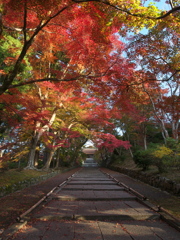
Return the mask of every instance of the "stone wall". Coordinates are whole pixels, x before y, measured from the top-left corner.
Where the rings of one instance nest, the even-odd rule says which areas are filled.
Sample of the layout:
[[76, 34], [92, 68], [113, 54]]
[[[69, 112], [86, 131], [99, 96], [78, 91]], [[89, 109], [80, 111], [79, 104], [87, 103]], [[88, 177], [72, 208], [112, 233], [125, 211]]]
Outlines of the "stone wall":
[[180, 195], [180, 183], [176, 183], [176, 182], [161, 176], [157, 175], [156, 176], [137, 170], [129, 169], [116, 166], [111, 166], [108, 168], [114, 171], [117, 171], [121, 173], [125, 174], [133, 178], [137, 179], [150, 185], [155, 187], [160, 188], [160, 189], [176, 195]]

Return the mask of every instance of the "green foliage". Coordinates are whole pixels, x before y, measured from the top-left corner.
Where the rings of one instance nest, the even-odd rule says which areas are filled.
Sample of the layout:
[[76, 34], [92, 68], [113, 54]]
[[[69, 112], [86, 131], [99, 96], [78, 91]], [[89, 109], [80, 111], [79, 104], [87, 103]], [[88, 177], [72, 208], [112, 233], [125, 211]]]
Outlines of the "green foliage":
[[163, 139], [161, 130], [155, 126], [151, 124], [149, 124], [149, 126], [148, 124], [146, 128], [147, 134], [147, 141], [151, 143], [164, 143], [164, 139]]
[[75, 161], [75, 165], [78, 166], [82, 166], [83, 163], [86, 157], [86, 154], [82, 152], [79, 152], [78, 155], [77, 159]]
[[152, 166], [153, 161], [152, 158], [152, 154], [151, 149], [147, 149], [149, 150], [137, 150], [134, 155], [134, 161], [137, 165], [138, 167], [142, 167], [143, 171], [147, 170], [148, 169], [151, 164]]
[[23, 181], [38, 177], [46, 174], [46, 172], [33, 170], [23, 170], [20, 172], [13, 169], [6, 171], [0, 174], [0, 187], [7, 186], [12, 184], [16, 184], [20, 181]]
[[62, 162], [61, 160], [60, 166], [63, 167], [70, 167], [71, 166], [71, 162], [70, 162], [66, 160], [64, 158]]
[[[0, 70], [4, 72], [4, 74], [8, 74], [9, 72], [13, 70], [15, 62], [16, 62], [18, 54], [19, 55], [20, 55], [22, 48], [22, 44], [19, 38], [11, 36], [12, 35], [5, 35], [0, 41], [0, 61], [1, 65], [0, 66]], [[19, 73], [17, 77], [19, 81], [19, 78], [26, 79], [30, 77], [32, 68], [29, 62], [28, 57], [30, 55], [26, 55], [26, 56], [22, 62], [19, 69]], [[1, 75], [1, 78], [3, 78], [4, 75]], [[1, 79], [2, 82], [3, 79]]]
[[176, 140], [172, 138], [168, 138], [167, 141], [166, 145], [172, 150], [172, 152], [169, 157], [170, 160], [169, 161], [171, 164], [171, 166], [175, 167], [179, 169], [180, 169], [180, 143]]
[[122, 149], [120, 153], [115, 149], [111, 156], [110, 163], [110, 165], [113, 164], [111, 165], [116, 164], [123, 163], [125, 160], [126, 158], [125, 153]]
[[154, 156], [153, 160], [154, 158], [154, 166], [155, 164], [158, 168], [159, 172], [165, 172], [169, 164], [170, 166], [171, 164], [171, 159], [170, 155], [174, 152], [171, 149], [166, 147], [167, 146], [161, 145], [163, 146], [157, 146], [157, 147], [152, 153], [153, 158]]
[[179, 149], [178, 148], [180, 147], [180, 144], [177, 142], [178, 141], [170, 137], [166, 139], [166, 143], [167, 147], [168, 147], [173, 150], [175, 151]]
[[150, 165], [153, 165], [157, 167], [160, 173], [165, 172], [166, 172], [168, 168], [173, 168], [171, 167], [179, 168], [180, 166], [180, 144], [175, 140], [171, 138], [167, 138], [167, 145], [154, 144], [154, 143], [149, 144], [148, 149], [149, 150], [136, 150], [135, 154], [134, 155], [134, 160], [137, 165], [138, 166], [143, 168], [143, 170], [147, 170]]
[[158, 146], [158, 147], [153, 153], [152, 151], [152, 155], [156, 157], [156, 158], [160, 158], [161, 159], [165, 157], [170, 155], [170, 153], [171, 155], [173, 151], [169, 148], [167, 148], [167, 147], [163, 145], [164, 146]]
[[0, 164], [0, 169], [4, 169], [2, 170], [6, 171], [10, 169], [19, 169], [19, 170], [24, 168], [24, 166], [25, 168], [27, 164], [27, 160], [25, 158], [18, 161], [16, 159], [15, 161], [13, 160], [9, 161], [5, 161]]

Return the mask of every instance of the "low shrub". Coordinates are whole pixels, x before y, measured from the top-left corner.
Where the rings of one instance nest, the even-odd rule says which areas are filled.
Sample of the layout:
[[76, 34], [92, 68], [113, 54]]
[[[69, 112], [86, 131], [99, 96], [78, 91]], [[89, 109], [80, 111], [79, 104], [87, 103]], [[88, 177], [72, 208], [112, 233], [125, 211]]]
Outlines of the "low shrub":
[[152, 155], [152, 150], [150, 149], [146, 149], [148, 150], [137, 150], [134, 154], [134, 158], [133, 158], [135, 163], [136, 163], [138, 167], [141, 167], [143, 171], [148, 170], [149, 166], [153, 164]]
[[176, 152], [169, 148], [163, 145], [161, 146], [157, 146], [156, 151], [155, 149], [152, 153], [152, 155], [154, 159], [154, 165], [157, 166], [160, 173], [165, 172], [166, 172], [168, 168], [173, 167], [178, 167], [178, 166], [180, 163], [180, 157]]
[[136, 163], [138, 167], [142, 167], [143, 170], [148, 170], [149, 166], [153, 165], [157, 167], [159, 172], [161, 173], [163, 172], [167, 172], [168, 168], [175, 168], [179, 169], [180, 167], [180, 143], [179, 143], [175, 140], [171, 138], [167, 138], [167, 143], [166, 145], [150, 143], [147, 150], [143, 150], [139, 149], [135, 151], [134, 156], [134, 162]]

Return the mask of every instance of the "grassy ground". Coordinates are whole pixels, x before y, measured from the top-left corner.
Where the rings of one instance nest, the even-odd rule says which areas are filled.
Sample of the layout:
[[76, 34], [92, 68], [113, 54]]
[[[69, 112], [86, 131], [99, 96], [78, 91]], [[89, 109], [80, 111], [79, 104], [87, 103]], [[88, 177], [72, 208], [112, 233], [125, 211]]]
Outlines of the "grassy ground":
[[47, 174], [47, 172], [32, 170], [24, 170], [20, 171], [13, 169], [10, 170], [2, 172], [0, 172], [0, 187], [18, 183], [18, 182], [26, 180], [37, 177], [43, 175]]
[[[167, 169], [167, 172], [159, 173], [157, 167], [153, 166], [150, 166], [148, 170], [145, 172], [150, 174], [152, 175], [156, 175], [170, 179], [178, 183], [180, 183], [180, 170], [178, 169], [173, 168], [171, 169]], [[124, 162], [116, 163], [114, 164], [117, 166], [125, 168], [137, 170], [141, 170], [141, 168], [138, 168], [132, 159], [128, 155], [126, 159]]]

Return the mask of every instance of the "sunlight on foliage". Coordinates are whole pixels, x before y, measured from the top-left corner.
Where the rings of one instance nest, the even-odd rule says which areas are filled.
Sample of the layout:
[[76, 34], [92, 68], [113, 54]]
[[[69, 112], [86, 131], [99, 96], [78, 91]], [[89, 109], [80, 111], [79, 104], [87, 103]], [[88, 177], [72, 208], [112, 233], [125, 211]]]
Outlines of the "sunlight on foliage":
[[164, 146], [160, 146], [156, 149], [158, 150], [156, 150], [151, 154], [158, 158], [164, 158], [162, 157], [167, 156], [173, 153], [174, 152], [170, 149]]

